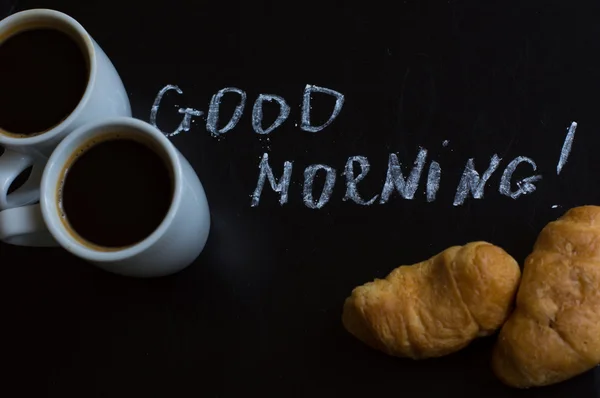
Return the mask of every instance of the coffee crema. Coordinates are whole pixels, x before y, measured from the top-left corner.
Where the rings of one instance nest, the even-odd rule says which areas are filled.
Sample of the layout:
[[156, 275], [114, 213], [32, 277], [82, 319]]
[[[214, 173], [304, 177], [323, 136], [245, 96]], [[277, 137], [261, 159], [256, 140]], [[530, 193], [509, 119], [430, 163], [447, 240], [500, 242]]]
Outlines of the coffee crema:
[[63, 223], [72, 236], [85, 245], [97, 250], [112, 251], [135, 245], [153, 233], [164, 219], [170, 207], [173, 197], [173, 185], [172, 170], [167, 164], [163, 156], [148, 144], [126, 134], [112, 133], [88, 142], [80, 147], [66, 164], [62, 171], [58, 189], [58, 205]]
[[89, 80], [89, 61], [82, 44], [71, 35], [58, 29], [50, 27], [25, 27], [20, 31], [9, 33], [0, 39], [0, 133], [8, 136], [24, 138], [41, 134], [57, 126], [73, 112], [83, 97]]

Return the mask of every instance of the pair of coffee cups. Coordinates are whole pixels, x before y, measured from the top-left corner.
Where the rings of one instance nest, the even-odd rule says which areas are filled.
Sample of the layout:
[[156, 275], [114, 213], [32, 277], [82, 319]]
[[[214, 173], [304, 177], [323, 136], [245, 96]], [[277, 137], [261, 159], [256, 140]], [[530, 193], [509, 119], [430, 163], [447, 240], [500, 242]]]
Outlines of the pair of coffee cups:
[[[16, 13], [0, 21], [0, 58], [10, 56], [2, 53], [4, 44], [26, 32], [51, 32], [42, 38], [52, 45], [51, 34], [54, 30], [68, 36], [82, 52], [86, 67], [82, 96], [71, 110], [56, 123], [38, 131], [10, 131], [3, 125], [2, 114], [13, 115], [0, 110], [0, 145], [5, 151], [0, 157], [0, 240], [9, 244], [34, 247], [60, 246], [75, 255], [113, 273], [137, 277], [155, 277], [176, 273], [191, 264], [204, 248], [210, 230], [210, 213], [204, 189], [192, 167], [184, 157], [160, 131], [146, 122], [132, 118], [129, 100], [120, 76], [104, 52], [80, 24], [68, 15], [54, 10], [36, 9]], [[162, 212], [158, 218], [153, 203], [160, 200], [155, 196], [139, 199], [144, 192], [135, 189], [163, 193]], [[142, 170], [153, 157], [161, 160], [163, 179], [150, 174], [154, 169]], [[21, 187], [9, 193], [11, 185], [26, 169], [31, 169], [29, 177]], [[124, 175], [135, 177], [131, 185], [110, 185]], [[6, 53], [19, 54], [19, 41], [14, 39]], [[122, 169], [123, 173], [114, 169], [128, 159], [127, 151], [131, 151], [131, 163]], [[39, 39], [31, 35], [18, 39], [25, 45]], [[110, 145], [120, 149], [113, 160], [107, 151]], [[155, 220], [155, 225], [143, 218], [145, 209]], [[85, 224], [88, 217], [101, 232]], [[32, 109], [27, 118], [36, 118], [36, 110]], [[11, 120], [11, 126], [19, 126], [20, 120]], [[140, 144], [151, 154], [140, 152]], [[63, 95], [57, 95], [55, 101], [63, 101]], [[128, 213], [136, 213], [137, 219], [130, 218]], [[115, 219], [119, 214], [124, 220]], [[137, 198], [140, 204], [132, 203]]]

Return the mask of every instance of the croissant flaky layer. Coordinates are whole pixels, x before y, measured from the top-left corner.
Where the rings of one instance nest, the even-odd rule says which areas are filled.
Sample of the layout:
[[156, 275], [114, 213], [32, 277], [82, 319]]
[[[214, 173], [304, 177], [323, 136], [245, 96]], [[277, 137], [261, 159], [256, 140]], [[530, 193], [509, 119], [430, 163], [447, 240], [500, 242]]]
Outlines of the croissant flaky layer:
[[491, 334], [500, 327], [509, 315], [521, 275], [517, 262], [501, 248], [486, 242], [473, 242], [463, 246], [451, 247], [425, 261], [409, 266], [401, 266], [392, 271], [385, 279], [379, 279], [355, 288], [344, 304], [342, 319], [345, 328], [357, 338], [372, 347], [390, 355], [419, 359], [442, 356], [460, 350], [477, 337]]
[[492, 357], [492, 366], [497, 376], [508, 385], [521, 388], [548, 385], [560, 382], [587, 371], [600, 363], [600, 206], [582, 206], [570, 210], [558, 220], [550, 223], [542, 230], [531, 253], [525, 261], [522, 281], [517, 295], [516, 309], [502, 329]]

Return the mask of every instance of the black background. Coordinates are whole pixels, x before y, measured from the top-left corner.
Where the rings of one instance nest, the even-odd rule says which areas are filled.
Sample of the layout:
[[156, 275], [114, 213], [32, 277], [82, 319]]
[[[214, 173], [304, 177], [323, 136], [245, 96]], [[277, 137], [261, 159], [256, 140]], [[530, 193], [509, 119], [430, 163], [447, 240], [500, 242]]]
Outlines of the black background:
[[[211, 96], [223, 87], [237, 87], [249, 94], [245, 113], [236, 128], [218, 139], [209, 136], [203, 118], [197, 118], [191, 130], [170, 139], [190, 161], [204, 184], [212, 214], [211, 234], [206, 249], [194, 264], [175, 276], [151, 280], [128, 279], [103, 272], [59, 249], [25, 249], [1, 244], [3, 359], [10, 380], [19, 386], [6, 396], [36, 391], [41, 396], [119, 397], [250, 396], [442, 396], [461, 393], [467, 396], [598, 397], [599, 369], [552, 387], [518, 391], [501, 385], [488, 367], [494, 337], [478, 340], [463, 351], [443, 358], [418, 362], [388, 357], [365, 347], [343, 329], [340, 318], [343, 301], [355, 286], [385, 275], [393, 268], [425, 259], [449, 246], [483, 239], [502, 246], [522, 263], [542, 227], [572, 206], [598, 203], [599, 158], [600, 3], [596, 1], [483, 1], [307, 2], [236, 2], [89, 0], [3, 1], [2, 17], [25, 8], [44, 7], [63, 11], [80, 21], [115, 63], [130, 96], [134, 117], [148, 121], [154, 96], [166, 84], [177, 84], [185, 95], [167, 94], [157, 120], [162, 131], [172, 131], [180, 121], [175, 105], [207, 111]], [[389, 152], [396, 152], [407, 170], [421, 146], [429, 150], [428, 160], [437, 159], [443, 171], [437, 201], [426, 203], [423, 180], [413, 201], [394, 196], [388, 204], [363, 207], [342, 200], [345, 192], [343, 169], [348, 156], [368, 156], [372, 171], [359, 186], [365, 199], [382, 192]], [[337, 121], [315, 135], [299, 129], [301, 96], [307, 83], [343, 92], [347, 101]], [[497, 193], [503, 167], [520, 154], [534, 159], [543, 178], [535, 193], [514, 200]], [[258, 93], [281, 94], [292, 107], [290, 118], [267, 139], [252, 132], [250, 110]], [[321, 210], [307, 209], [301, 198], [304, 167], [320, 162], [338, 169], [338, 179], [331, 201]], [[294, 162], [289, 204], [280, 207], [277, 195], [266, 186], [259, 207], [250, 207], [250, 196], [256, 185], [259, 159], [266, 151], [278, 177], [285, 159]], [[487, 185], [484, 198], [455, 207], [451, 204], [465, 163], [472, 156], [481, 174], [495, 152], [504, 160]], [[569, 161], [558, 177], [556, 167], [565, 135], [572, 120], [579, 123]], [[328, 114], [332, 101], [314, 96], [315, 123]], [[531, 168], [521, 165], [514, 178], [531, 175]], [[225, 116], [233, 108], [227, 100], [222, 111]], [[265, 126], [274, 115], [265, 111]]]

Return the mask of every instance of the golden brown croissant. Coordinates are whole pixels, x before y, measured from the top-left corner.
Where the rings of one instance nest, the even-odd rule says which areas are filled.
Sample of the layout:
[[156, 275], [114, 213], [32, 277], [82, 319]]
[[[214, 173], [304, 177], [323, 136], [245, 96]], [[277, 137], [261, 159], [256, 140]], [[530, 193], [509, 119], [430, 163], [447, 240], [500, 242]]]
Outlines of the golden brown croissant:
[[553, 384], [567, 379], [591, 369], [600, 362], [600, 207], [584, 206], [571, 209], [560, 219], [550, 223], [542, 230], [531, 253], [526, 260], [521, 284], [518, 292], [515, 311], [501, 330], [493, 355], [492, 364], [495, 374], [505, 383], [511, 386], [523, 388]]
[[460, 350], [477, 337], [490, 334], [500, 327], [509, 315], [520, 278], [520, 269], [516, 261], [501, 248], [485, 242], [473, 242], [463, 246], [451, 247], [423, 262], [409, 266], [402, 266], [395, 269], [383, 280], [379, 279], [354, 289], [344, 304], [342, 319], [345, 328], [357, 338], [372, 347], [390, 355], [420, 359], [441, 356]]

